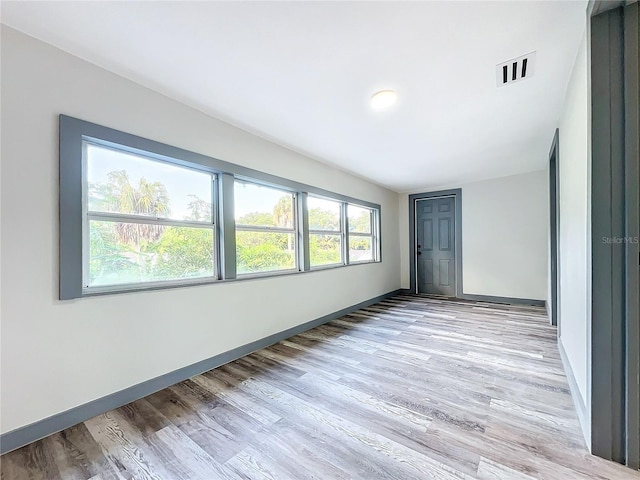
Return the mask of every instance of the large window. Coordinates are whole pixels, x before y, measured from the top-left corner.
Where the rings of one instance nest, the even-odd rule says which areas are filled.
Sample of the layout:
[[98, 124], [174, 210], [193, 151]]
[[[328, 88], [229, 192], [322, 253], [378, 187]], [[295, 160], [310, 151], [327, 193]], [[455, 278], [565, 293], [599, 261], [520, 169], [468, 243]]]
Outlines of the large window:
[[236, 269], [238, 275], [283, 270], [293, 270], [297, 268], [296, 255], [296, 223], [295, 194], [281, 190], [243, 181], [236, 180], [234, 189], [235, 197], [236, 251]]
[[380, 209], [378, 205], [264, 173], [73, 118], [60, 115], [60, 243], [60, 299], [72, 299], [92, 295], [177, 286], [230, 281], [258, 276], [297, 274], [319, 269], [369, 263], [380, 261]]
[[181, 167], [111, 147], [85, 141], [83, 150], [85, 179], [84, 188], [86, 211], [83, 228], [83, 236], [85, 241], [83, 283], [85, 289], [100, 289], [114, 285], [180, 281], [215, 276], [213, 197], [213, 175]]
[[347, 207], [348, 216], [349, 244], [349, 263], [366, 262], [374, 261], [376, 258], [376, 244], [375, 225], [376, 221], [373, 209], [350, 204]]
[[338, 265], [344, 263], [343, 252], [343, 204], [340, 202], [312, 196], [308, 196], [307, 203], [309, 230], [309, 245], [310, 267], [315, 267], [331, 265]]

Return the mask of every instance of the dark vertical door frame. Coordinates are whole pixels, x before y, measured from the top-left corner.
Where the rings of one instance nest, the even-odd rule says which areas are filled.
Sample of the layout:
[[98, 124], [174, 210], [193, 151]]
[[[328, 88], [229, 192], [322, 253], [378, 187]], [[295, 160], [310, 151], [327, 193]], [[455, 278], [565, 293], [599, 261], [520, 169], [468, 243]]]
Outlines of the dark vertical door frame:
[[625, 7], [624, 22], [624, 68], [625, 140], [625, 207], [626, 211], [625, 226], [627, 237], [636, 239], [636, 243], [630, 242], [625, 244], [626, 277], [625, 281], [626, 311], [626, 355], [627, 373], [625, 422], [627, 431], [626, 453], [627, 465], [635, 469], [640, 469], [640, 390], [639, 385], [640, 363], [640, 283], [639, 274], [640, 254], [638, 242], [640, 235], [640, 82], [640, 5], [636, 3]]
[[639, 341], [640, 334], [638, 272], [639, 253], [637, 239], [640, 207], [638, 201], [639, 178], [638, 173], [638, 4], [632, 4], [599, 13], [591, 18], [592, 154], [591, 214], [592, 228], [592, 347], [591, 371], [592, 453], [620, 462], [637, 470], [640, 462], [638, 381]]
[[455, 233], [456, 283], [456, 298], [463, 298], [462, 259], [462, 189], [455, 189], [422, 193], [409, 195], [409, 214], [410, 246], [410, 289], [411, 293], [417, 293], [417, 257], [416, 250], [417, 242], [416, 219], [416, 202], [420, 200], [426, 200], [441, 197], [454, 197], [455, 201]]
[[622, 321], [621, 298], [622, 246], [605, 243], [604, 239], [625, 236], [622, 229], [623, 209], [621, 199], [616, 193], [615, 185], [621, 190], [619, 173], [622, 162], [623, 128], [624, 119], [622, 105], [619, 98], [622, 84], [622, 73], [620, 68], [622, 49], [621, 11], [616, 9], [591, 18], [592, 137], [592, 367], [592, 396], [591, 400], [592, 420], [592, 452], [602, 457], [624, 463], [620, 440], [623, 435], [622, 407], [624, 383], [623, 376], [621, 325]]
[[[559, 242], [559, 162], [559, 129], [556, 129], [552, 143], [549, 156], [549, 179], [550, 209], [550, 242], [551, 290], [551, 299], [550, 322], [553, 326], [558, 325], [559, 271], [558, 240]], [[558, 330], [558, 336], [561, 331]]]

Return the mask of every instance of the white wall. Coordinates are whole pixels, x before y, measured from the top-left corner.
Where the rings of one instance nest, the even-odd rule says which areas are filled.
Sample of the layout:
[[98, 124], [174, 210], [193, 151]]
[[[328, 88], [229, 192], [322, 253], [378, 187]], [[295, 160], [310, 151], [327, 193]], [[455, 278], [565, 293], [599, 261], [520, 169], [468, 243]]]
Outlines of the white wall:
[[[462, 234], [463, 266], [463, 293], [470, 294], [543, 300], [547, 298], [548, 206], [547, 177], [544, 170], [530, 173], [465, 184], [421, 190], [425, 192], [457, 188], [462, 188]], [[402, 194], [399, 200], [399, 206], [402, 288], [409, 288], [409, 253], [408, 194]]]
[[566, 354], [570, 369], [567, 373], [575, 378], [582, 407], [578, 406], [586, 438], [590, 438], [588, 417], [590, 410], [590, 362], [591, 272], [589, 184], [590, 160], [589, 104], [588, 69], [588, 55], [587, 36], [585, 31], [569, 83], [559, 124], [559, 265], [559, 325], [560, 341]]
[[[2, 250], [1, 429], [3, 433], [165, 373], [379, 295], [400, 288], [398, 244], [397, 194], [336, 170], [250, 134], [3, 26], [2, 31], [2, 183], [1, 246]], [[138, 293], [120, 294], [66, 301], [58, 301], [58, 136], [57, 117], [62, 113], [280, 176], [380, 204], [382, 208], [383, 263], [275, 278]]]

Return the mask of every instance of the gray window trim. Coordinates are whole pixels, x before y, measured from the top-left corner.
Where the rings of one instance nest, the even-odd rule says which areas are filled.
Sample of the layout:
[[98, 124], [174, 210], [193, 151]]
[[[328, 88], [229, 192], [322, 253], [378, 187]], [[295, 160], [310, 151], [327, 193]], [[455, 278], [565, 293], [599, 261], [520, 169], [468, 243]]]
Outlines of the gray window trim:
[[[382, 261], [381, 250], [380, 205], [266, 173], [89, 122], [65, 115], [59, 115], [59, 299], [65, 300], [98, 295], [225, 282], [299, 273], [366, 263], [378, 263]], [[154, 159], [210, 173], [215, 176], [213, 196], [216, 200], [213, 221], [216, 261], [215, 276], [201, 279], [186, 279], [130, 285], [119, 285], [89, 292], [83, 290], [83, 257], [83, 224], [85, 216], [83, 210], [83, 146], [85, 140]], [[243, 275], [238, 278], [236, 267], [236, 258], [234, 204], [234, 183], [236, 179], [289, 191], [295, 194], [296, 208], [298, 252], [296, 269]], [[348, 251], [343, 255], [344, 263], [311, 269], [309, 264], [308, 213], [306, 206], [307, 193], [343, 203], [343, 209], [347, 203], [373, 209], [376, 222], [373, 233], [375, 245], [373, 261], [348, 263]], [[348, 232], [346, 228], [342, 247], [348, 249]], [[197, 224], [192, 226], [209, 228], [209, 224]]]
[[217, 210], [219, 218], [217, 234], [219, 239], [218, 244], [219, 246], [217, 258], [219, 259], [220, 280], [224, 279], [229, 280], [235, 279], [237, 275], [236, 268], [236, 242], [234, 208], [235, 201], [234, 188], [234, 184], [235, 180], [233, 176], [227, 173], [222, 173], [218, 175], [219, 180], [218, 197], [219, 201]]
[[308, 208], [307, 203], [308, 197], [308, 193], [302, 192], [297, 196], [298, 216], [298, 223], [300, 227], [298, 230], [298, 244], [302, 247], [298, 249], [298, 263], [301, 271], [306, 272], [311, 271], [310, 260], [310, 255], [306, 253], [310, 251], [309, 242], [309, 237], [307, 233], [309, 229]]
[[455, 213], [456, 217], [455, 226], [456, 238], [455, 242], [456, 256], [456, 298], [463, 298], [463, 292], [462, 227], [462, 188], [422, 193], [409, 195], [409, 207], [410, 253], [410, 292], [417, 293], [417, 285], [416, 276], [417, 272], [416, 237], [416, 202], [420, 200], [426, 200], [439, 197], [454, 197], [455, 201]]
[[350, 265], [349, 248], [349, 239], [350, 235], [348, 225], [348, 219], [347, 210], [348, 206], [346, 202], [342, 204], [341, 211], [341, 227], [343, 235], [343, 260], [346, 265]]

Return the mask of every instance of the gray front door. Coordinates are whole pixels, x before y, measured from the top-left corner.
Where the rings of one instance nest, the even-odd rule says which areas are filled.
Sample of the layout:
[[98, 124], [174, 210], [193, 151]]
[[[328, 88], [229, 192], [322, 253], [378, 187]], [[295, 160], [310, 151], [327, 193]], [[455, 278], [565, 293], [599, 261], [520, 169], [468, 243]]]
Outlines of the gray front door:
[[455, 197], [450, 197], [420, 200], [416, 201], [417, 263], [417, 278], [418, 292], [451, 296], [455, 296], [456, 292], [455, 231]]

